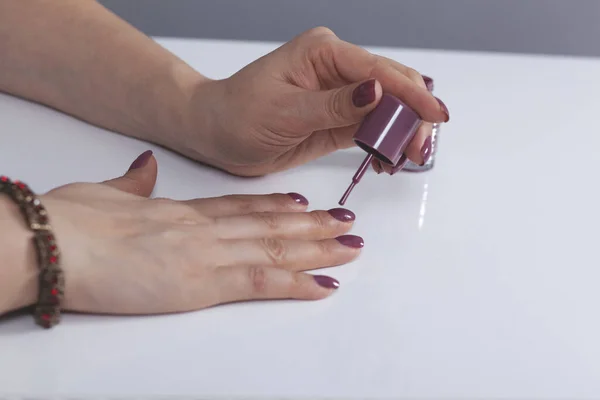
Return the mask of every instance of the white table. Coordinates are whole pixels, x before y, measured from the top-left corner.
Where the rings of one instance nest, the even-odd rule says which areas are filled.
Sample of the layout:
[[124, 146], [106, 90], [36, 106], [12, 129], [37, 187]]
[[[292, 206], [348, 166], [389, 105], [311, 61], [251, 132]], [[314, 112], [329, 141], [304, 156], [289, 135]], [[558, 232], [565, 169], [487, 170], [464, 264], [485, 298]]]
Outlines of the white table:
[[[599, 181], [600, 136], [594, 122], [600, 108], [600, 60], [387, 49], [370, 49], [412, 66], [436, 78], [436, 92], [449, 106], [453, 120], [442, 128], [437, 168], [429, 173], [376, 176], [371, 170], [346, 204], [358, 215], [354, 233], [364, 236], [366, 247], [358, 261], [324, 272], [340, 279], [342, 288], [331, 298], [318, 302], [285, 301], [235, 304], [182, 315], [130, 318], [66, 315], [63, 324], [50, 331], [37, 330], [29, 316], [0, 321], [0, 394], [31, 395], [46, 399], [70, 394], [79, 398], [181, 398], [344, 398], [349, 399], [422, 398], [600, 398]], [[38, 192], [74, 180], [102, 180], [121, 174], [138, 154], [150, 147], [155, 150], [160, 170], [156, 195], [183, 198], [239, 193], [299, 192], [308, 197], [313, 208], [333, 208], [363, 157], [358, 150], [342, 152], [287, 172], [252, 181], [231, 177], [191, 162], [161, 148], [104, 131], [45, 108], [0, 95], [0, 172], [28, 181]], [[163, 44], [209, 76], [221, 79], [277, 45], [162, 39]]]

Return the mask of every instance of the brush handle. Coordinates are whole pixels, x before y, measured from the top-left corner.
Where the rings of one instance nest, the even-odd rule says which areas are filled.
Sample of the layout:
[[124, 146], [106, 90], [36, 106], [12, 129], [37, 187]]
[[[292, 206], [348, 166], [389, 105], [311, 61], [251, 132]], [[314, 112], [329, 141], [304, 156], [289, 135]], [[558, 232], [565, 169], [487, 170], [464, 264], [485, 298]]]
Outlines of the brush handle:
[[353, 189], [360, 181], [364, 175], [369, 166], [371, 161], [373, 158], [373, 154], [368, 154], [363, 161], [357, 170], [353, 177], [352, 182], [347, 189], [340, 200], [338, 205], [344, 205]]

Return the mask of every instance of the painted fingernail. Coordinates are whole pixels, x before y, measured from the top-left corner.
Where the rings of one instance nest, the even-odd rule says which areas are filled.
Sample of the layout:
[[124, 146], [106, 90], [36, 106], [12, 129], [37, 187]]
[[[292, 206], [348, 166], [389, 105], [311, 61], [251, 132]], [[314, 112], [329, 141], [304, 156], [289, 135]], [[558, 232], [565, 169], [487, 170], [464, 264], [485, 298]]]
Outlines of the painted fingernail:
[[342, 208], [336, 208], [328, 210], [328, 212], [331, 216], [339, 221], [344, 222], [350, 222], [355, 220], [355, 215], [352, 211]]
[[348, 247], [355, 248], [362, 248], [364, 245], [364, 241], [362, 237], [353, 235], [343, 235], [338, 237], [337, 236], [336, 240], [343, 245]]
[[335, 279], [331, 277], [322, 275], [314, 275], [313, 277], [316, 282], [322, 287], [329, 289], [338, 289], [340, 285], [339, 283], [340, 282]]
[[403, 154], [397, 164], [392, 169], [390, 173], [390, 175], [393, 175], [402, 169], [408, 160], [407, 156]]
[[375, 100], [376, 95], [375, 90], [375, 79], [372, 79], [361, 84], [355, 88], [352, 94], [352, 99], [354, 106], [360, 108], [365, 106], [371, 103]]
[[303, 196], [297, 193], [292, 193], [288, 193], [288, 195], [297, 203], [303, 205], [308, 205], [309, 203], [307, 199]]
[[420, 153], [423, 161], [422, 162], [421, 166], [425, 165], [429, 159], [431, 155], [432, 149], [432, 137], [428, 136], [425, 140], [424, 144], [421, 148]]
[[129, 169], [130, 170], [141, 168], [145, 166], [152, 155], [153, 154], [152, 150], [148, 150], [143, 153], [137, 157], [137, 158], [131, 165]]
[[448, 122], [450, 118], [449, 112], [447, 107], [442, 100], [436, 97], [436, 99], [438, 102], [442, 110], [446, 116], [446, 118], [445, 122]]
[[373, 164], [373, 168], [374, 170], [377, 174], [381, 174], [383, 172], [383, 168], [380, 161], [379, 160], [375, 160]]

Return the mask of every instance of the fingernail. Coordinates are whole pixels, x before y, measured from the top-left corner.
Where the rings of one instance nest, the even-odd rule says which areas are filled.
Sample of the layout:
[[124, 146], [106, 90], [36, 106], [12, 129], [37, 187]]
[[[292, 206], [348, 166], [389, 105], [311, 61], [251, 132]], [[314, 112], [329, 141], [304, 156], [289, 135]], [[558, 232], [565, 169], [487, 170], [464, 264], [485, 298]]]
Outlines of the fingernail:
[[429, 159], [431, 155], [432, 149], [432, 137], [428, 136], [425, 140], [424, 144], [421, 148], [420, 153], [423, 161], [422, 162], [421, 166], [425, 165]]
[[339, 283], [340, 282], [335, 279], [331, 277], [322, 275], [314, 275], [313, 277], [316, 282], [322, 287], [329, 289], [338, 289], [340, 285]]
[[402, 169], [408, 160], [406, 155], [403, 154], [397, 164], [392, 169], [390, 173], [390, 175], [393, 175]]
[[380, 161], [378, 160], [377, 160], [373, 163], [373, 168], [374, 170], [377, 174], [381, 174], [383, 172], [383, 168]]
[[352, 211], [342, 208], [336, 208], [328, 210], [328, 212], [331, 216], [339, 221], [344, 222], [350, 222], [355, 220], [355, 215]]
[[362, 248], [364, 245], [364, 241], [362, 237], [353, 235], [343, 235], [338, 237], [337, 236], [336, 240], [343, 245], [348, 247], [355, 248]]
[[433, 79], [430, 77], [423, 75], [422, 76], [422, 77], [428, 90], [431, 92], [432, 92], [434, 88], [433, 85]]
[[307, 199], [303, 196], [297, 193], [292, 193], [288, 193], [288, 195], [297, 203], [303, 205], [308, 205], [309, 203]]
[[376, 97], [375, 88], [375, 79], [371, 79], [371, 80], [364, 82], [354, 89], [352, 96], [352, 100], [355, 107], [361, 108], [375, 101], [375, 95]]
[[137, 157], [137, 158], [131, 165], [129, 169], [130, 170], [141, 168], [145, 166], [152, 155], [153, 154], [152, 150], [148, 150], [143, 153]]
[[446, 116], [446, 118], [445, 122], [448, 122], [450, 118], [448, 109], [447, 107], [442, 100], [436, 97], [436, 99], [438, 102], [442, 110]]

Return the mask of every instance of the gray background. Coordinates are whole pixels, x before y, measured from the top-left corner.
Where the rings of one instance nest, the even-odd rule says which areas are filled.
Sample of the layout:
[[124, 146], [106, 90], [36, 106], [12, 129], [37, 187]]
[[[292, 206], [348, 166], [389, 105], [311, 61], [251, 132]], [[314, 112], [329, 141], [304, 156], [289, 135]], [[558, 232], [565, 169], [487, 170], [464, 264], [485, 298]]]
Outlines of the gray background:
[[600, 0], [294, 0], [100, 0], [103, 4], [149, 35], [188, 37], [286, 41], [304, 30], [321, 25], [331, 28], [343, 39], [362, 45], [372, 45], [550, 54], [586, 56], [600, 56]]

